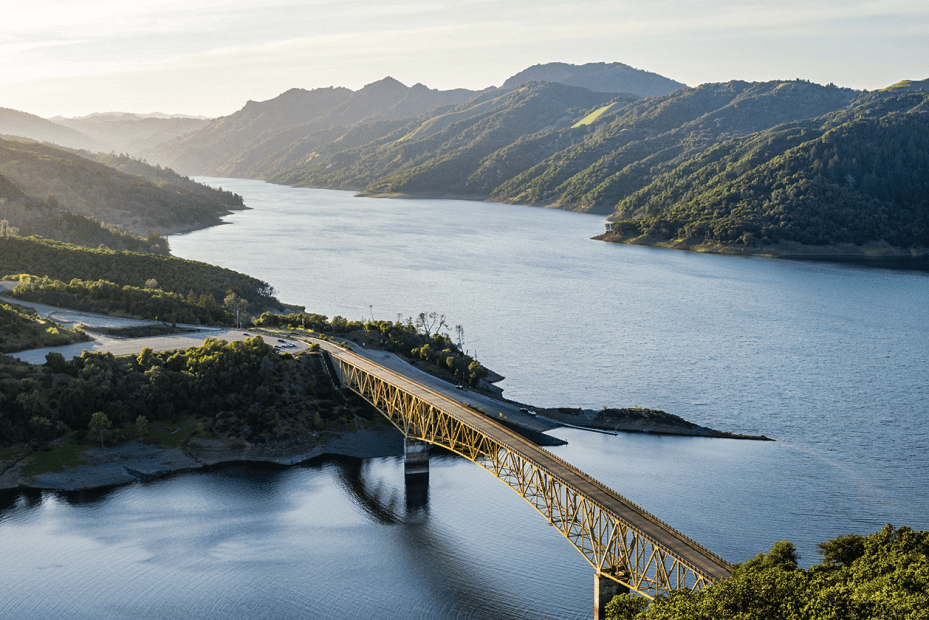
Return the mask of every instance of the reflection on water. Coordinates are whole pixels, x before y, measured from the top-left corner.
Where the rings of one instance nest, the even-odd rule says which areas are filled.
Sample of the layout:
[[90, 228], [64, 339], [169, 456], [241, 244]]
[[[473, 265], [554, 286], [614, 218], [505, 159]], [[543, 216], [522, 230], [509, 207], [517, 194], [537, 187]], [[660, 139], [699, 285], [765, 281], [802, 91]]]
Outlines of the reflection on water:
[[[295, 618], [500, 618], [588, 618], [591, 592], [571, 587], [572, 579], [590, 572], [582, 558], [515, 494], [471, 463], [452, 455], [431, 458], [431, 490], [422, 485], [425, 477], [408, 481], [400, 458], [362, 460], [345, 458], [319, 459], [287, 471], [239, 465], [119, 488], [80, 498], [73, 494], [28, 492], [4, 495], [0, 524], [0, 543], [8, 555], [23, 561], [0, 565], [0, 578], [16, 595], [0, 603], [0, 618], [66, 616], [72, 618], [173, 617], [223, 618], [240, 617]], [[476, 495], [487, 503], [475, 507]]]

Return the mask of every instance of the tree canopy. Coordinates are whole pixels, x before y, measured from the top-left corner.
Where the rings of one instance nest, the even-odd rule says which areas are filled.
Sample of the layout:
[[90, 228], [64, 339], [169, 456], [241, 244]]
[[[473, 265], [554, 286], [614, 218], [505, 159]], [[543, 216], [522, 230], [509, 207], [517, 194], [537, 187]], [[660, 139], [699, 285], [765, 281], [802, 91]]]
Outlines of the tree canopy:
[[695, 593], [683, 590], [655, 600], [645, 609], [641, 600], [618, 597], [607, 606], [607, 620], [924, 620], [929, 617], [929, 532], [888, 525], [870, 536], [846, 535], [819, 544], [821, 562], [808, 569], [799, 568], [796, 550], [787, 540], [776, 543], [771, 550], [737, 566], [729, 579]]

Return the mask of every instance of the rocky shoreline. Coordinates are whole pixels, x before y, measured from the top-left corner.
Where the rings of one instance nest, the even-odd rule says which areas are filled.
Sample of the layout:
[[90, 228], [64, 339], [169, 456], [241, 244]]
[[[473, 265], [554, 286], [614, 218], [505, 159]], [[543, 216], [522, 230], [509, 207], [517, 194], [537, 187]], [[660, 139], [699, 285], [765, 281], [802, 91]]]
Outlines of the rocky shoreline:
[[929, 271], [929, 251], [925, 248], [898, 248], [885, 243], [871, 243], [861, 246], [842, 244], [827, 246], [808, 246], [800, 243], [783, 241], [773, 245], [762, 245], [744, 246], [729, 244], [716, 244], [695, 240], [670, 240], [653, 236], [607, 232], [592, 238], [613, 243], [670, 249], [700, 253], [758, 257], [797, 261], [829, 262], [862, 267], [901, 270]]
[[[24, 473], [25, 458], [17, 462], [0, 463], [0, 492], [21, 489], [57, 491], [78, 491], [129, 484], [196, 470], [206, 470], [218, 466], [239, 463], [262, 464], [287, 467], [325, 456], [372, 458], [403, 455], [403, 436], [386, 423], [383, 428], [324, 433], [304, 441], [267, 444], [247, 444], [241, 441], [210, 438], [194, 438], [185, 447], [161, 447], [137, 440], [107, 448], [89, 448], [80, 454], [81, 464], [56, 471], [31, 474]], [[591, 410], [564, 408], [536, 408], [537, 415], [563, 426], [616, 433], [621, 432], [771, 441], [768, 437], [721, 432], [689, 422], [678, 416], [661, 411], [644, 409], [617, 409]]]
[[24, 460], [11, 464], [0, 464], [0, 491], [19, 489], [74, 491], [123, 485], [190, 471], [208, 469], [216, 466], [237, 463], [258, 463], [286, 467], [328, 455], [362, 458], [403, 456], [403, 437], [392, 426], [381, 429], [322, 434], [311, 441], [259, 445], [229, 440], [194, 438], [183, 448], [164, 448], [136, 440], [108, 448], [91, 448], [81, 453], [82, 464], [57, 471], [28, 475], [23, 473]]
[[545, 409], [541, 408], [536, 410], [538, 414], [567, 426], [571, 426], [586, 429], [607, 431], [735, 439], [746, 440], [774, 441], [764, 435], [753, 435], [733, 433], [719, 431], [692, 423], [676, 415], [659, 410], [636, 408], [626, 408], [622, 409], [608, 408], [597, 410], [573, 408], [563, 408]]

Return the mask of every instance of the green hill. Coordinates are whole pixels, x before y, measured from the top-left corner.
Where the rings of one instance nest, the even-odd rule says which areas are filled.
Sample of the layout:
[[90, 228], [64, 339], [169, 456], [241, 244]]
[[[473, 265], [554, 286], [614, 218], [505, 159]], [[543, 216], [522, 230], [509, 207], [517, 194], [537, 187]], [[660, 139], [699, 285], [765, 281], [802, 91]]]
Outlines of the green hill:
[[[219, 223], [221, 217], [235, 208], [243, 208], [241, 197], [197, 185], [169, 171], [153, 169], [143, 163], [116, 156], [99, 156], [132, 172], [124, 172], [69, 151], [42, 144], [7, 140], [0, 140], [0, 174], [25, 195], [40, 200], [54, 196], [54, 206], [74, 214], [109, 224], [138, 235], [144, 235], [150, 230], [160, 233], [194, 229]], [[5, 217], [13, 224], [24, 228], [26, 223]], [[28, 217], [29, 205], [24, 205], [23, 215]], [[140, 175], [151, 176], [151, 181]]]
[[267, 309], [279, 310], [283, 308], [274, 296], [274, 288], [259, 279], [227, 269], [200, 262], [168, 256], [86, 248], [45, 239], [16, 237], [0, 237], [0, 275], [29, 274], [66, 282], [76, 279], [88, 281], [107, 281], [119, 286], [144, 287], [151, 280], [156, 280], [160, 290], [186, 296], [193, 292], [196, 297], [206, 294], [220, 304], [230, 290], [251, 303], [251, 311], [256, 315]]
[[618, 202], [613, 229], [614, 237], [647, 236], [665, 240], [702, 241], [717, 244], [768, 245], [787, 240], [812, 245], [885, 243], [902, 249], [929, 245], [929, 94], [888, 92], [865, 94], [848, 109], [805, 122], [790, 124], [720, 144], [654, 179], [652, 183]]
[[217, 119], [195, 132], [169, 141], [140, 153], [150, 160], [161, 162], [185, 173], [218, 176], [263, 178], [268, 168], [278, 168], [291, 162], [293, 157], [307, 153], [305, 145], [319, 146], [336, 138], [358, 124], [382, 122], [414, 117], [439, 107], [462, 102], [475, 97], [476, 92], [463, 89], [439, 91], [417, 84], [409, 88], [392, 78], [388, 77], [354, 91], [345, 88], [291, 89], [270, 100], [260, 102], [250, 101], [240, 110], [226, 117]]
[[503, 96], [486, 94], [465, 104], [441, 109], [403, 124], [367, 133], [371, 141], [342, 148], [334, 141], [272, 177], [271, 181], [293, 185], [362, 190], [371, 195], [450, 196], [544, 205], [608, 215], [615, 224], [608, 239], [654, 243], [755, 248], [790, 241], [806, 245], [874, 244], [905, 248], [929, 245], [926, 232], [927, 98], [923, 83], [906, 82], [878, 92], [862, 92], [799, 81], [733, 82], [680, 89], [666, 96], [643, 99], [597, 93], [560, 84], [529, 83]]
[[88, 336], [82, 332], [68, 329], [50, 320], [42, 320], [32, 308], [0, 302], [0, 353], [9, 353], [28, 349], [61, 346], [91, 340]]
[[285, 184], [368, 190], [373, 193], [407, 193], [412, 194], [486, 196], [489, 188], [486, 183], [475, 184], [472, 179], [489, 156], [527, 136], [569, 127], [595, 109], [613, 101], [626, 103], [636, 100], [634, 96], [592, 92], [585, 89], [550, 83], [530, 83], [504, 95], [487, 94], [461, 105], [440, 109], [411, 121], [393, 131], [367, 143], [340, 151], [320, 152], [271, 177], [271, 181]]

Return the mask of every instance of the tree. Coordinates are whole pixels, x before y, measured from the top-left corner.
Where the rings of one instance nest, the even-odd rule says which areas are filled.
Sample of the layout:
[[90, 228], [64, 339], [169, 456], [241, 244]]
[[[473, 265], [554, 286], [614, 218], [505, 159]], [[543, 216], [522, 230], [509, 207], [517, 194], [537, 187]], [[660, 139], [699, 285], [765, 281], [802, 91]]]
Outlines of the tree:
[[447, 327], [445, 315], [440, 315], [436, 312], [427, 313], [423, 312], [417, 316], [415, 323], [416, 328], [424, 333], [427, 337], [431, 337], [433, 332], [438, 333], [443, 327]]
[[46, 354], [46, 361], [45, 365], [53, 372], [62, 373], [69, 371], [69, 366], [63, 355], [58, 352], [50, 352]]
[[112, 423], [106, 415], [103, 412], [99, 411], [92, 414], [90, 422], [88, 427], [91, 432], [99, 432], [102, 449], [104, 447], [103, 436], [104, 431], [112, 427]]
[[4, 219], [5, 220], [0, 220], [0, 237], [5, 236], [18, 236], [19, 232], [19, 228], [14, 226], [10, 225], [9, 221]]
[[236, 327], [240, 328], [240, 316], [244, 318], [244, 315], [247, 310], [249, 305], [248, 301], [239, 297], [236, 293], [231, 290], [229, 290], [224, 300], [224, 306], [236, 315]]
[[643, 597], [633, 594], [617, 595], [607, 605], [605, 609], [607, 620], [632, 620], [639, 614], [646, 610], [649, 601]]
[[136, 431], [138, 436], [142, 437], [148, 434], [148, 419], [143, 415], [139, 415], [136, 420]]
[[148, 369], [154, 364], [154, 352], [152, 348], [148, 347], [143, 347], [137, 357], [136, 361], [139, 367], [143, 369]]

